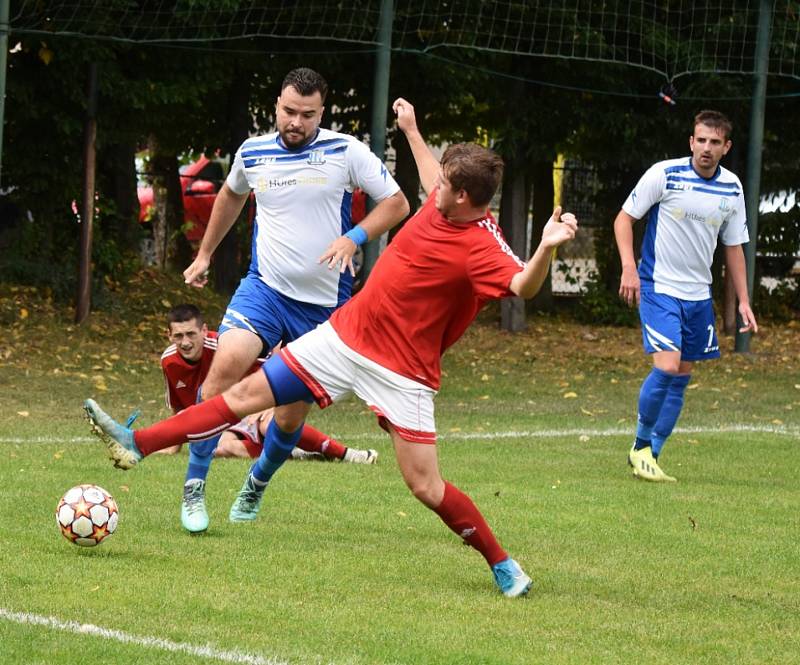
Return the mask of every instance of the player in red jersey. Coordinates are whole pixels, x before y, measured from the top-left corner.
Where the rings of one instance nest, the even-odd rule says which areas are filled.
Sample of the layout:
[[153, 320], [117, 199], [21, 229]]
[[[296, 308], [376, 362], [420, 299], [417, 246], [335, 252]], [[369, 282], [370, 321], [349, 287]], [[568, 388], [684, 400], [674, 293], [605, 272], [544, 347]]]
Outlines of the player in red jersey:
[[[263, 371], [252, 374], [216, 398], [150, 428], [134, 431], [117, 424], [91, 399], [84, 405], [96, 431], [107, 444], [112, 458], [119, 467], [130, 468], [143, 457], [179, 438], [226, 429], [244, 415], [275, 404], [316, 401], [321, 408], [353, 392], [368, 404], [392, 438], [399, 467], [409, 490], [451, 529], [484, 556], [502, 593], [513, 598], [529, 591], [532, 581], [501, 547], [481, 513], [468, 496], [442, 478], [438, 468], [433, 400], [440, 383], [440, 357], [462, 334], [488, 299], [510, 296], [533, 297], [547, 275], [553, 249], [576, 235], [576, 217], [557, 208], [543, 230], [541, 243], [527, 264], [514, 256], [487, 207], [502, 178], [502, 159], [475, 143], [449, 146], [439, 165], [417, 129], [413, 106], [401, 98], [393, 103], [399, 126], [409, 141], [428, 200], [398, 234], [376, 264], [364, 288], [325, 323], [290, 344], [265, 364]], [[280, 444], [266, 447], [251, 469], [230, 513], [234, 522], [255, 519], [268, 481], [286, 458], [303, 422], [301, 418], [292, 432], [285, 432]]]
[[[198, 308], [188, 303], [172, 307], [167, 317], [170, 345], [161, 355], [161, 366], [164, 377], [166, 405], [177, 413], [195, 404], [197, 396], [207, 375], [217, 348], [217, 333], [208, 329]], [[184, 527], [191, 532], [204, 531], [208, 525], [204, 503], [204, 486], [209, 467], [191, 456], [184, 483], [181, 515]], [[263, 442], [263, 433], [272, 418], [272, 408], [260, 413], [255, 427], [245, 422], [223, 434], [213, 453], [214, 457], [259, 457]], [[372, 464], [377, 461], [377, 452], [373, 450], [361, 450], [347, 447], [310, 426], [306, 425], [293, 453], [294, 457], [304, 457], [301, 452], [354, 463]], [[165, 448], [159, 452], [173, 454], [180, 451], [182, 443]], [[264, 362], [262, 358], [250, 367], [249, 373], [257, 371]]]

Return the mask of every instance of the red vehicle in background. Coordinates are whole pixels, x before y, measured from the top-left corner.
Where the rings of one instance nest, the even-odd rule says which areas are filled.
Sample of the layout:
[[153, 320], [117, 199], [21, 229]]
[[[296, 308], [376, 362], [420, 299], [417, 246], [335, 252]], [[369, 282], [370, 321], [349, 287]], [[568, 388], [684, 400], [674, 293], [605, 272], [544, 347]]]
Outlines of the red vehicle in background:
[[[228, 161], [218, 157], [209, 158], [202, 154], [199, 159], [183, 166], [179, 169], [184, 211], [184, 221], [187, 227], [185, 234], [188, 240], [196, 247], [202, 239], [209, 221], [215, 199], [225, 180], [229, 167]], [[138, 186], [137, 191], [140, 206], [139, 223], [148, 223], [153, 212], [153, 186]], [[351, 203], [352, 225], [359, 223], [366, 215], [366, 195], [361, 189], [355, 189]], [[251, 224], [255, 216], [255, 195], [251, 192], [248, 202], [248, 218]], [[358, 264], [361, 252], [356, 260]]]
[[[203, 154], [199, 159], [183, 166], [179, 169], [184, 211], [184, 221], [187, 225], [186, 236], [191, 243], [198, 244], [202, 238], [208, 223], [214, 202], [227, 174], [228, 163], [220, 158], [208, 158]], [[138, 186], [137, 191], [140, 206], [139, 221], [143, 223], [149, 221], [153, 210], [153, 186]], [[254, 207], [251, 200], [250, 219], [254, 217]]]

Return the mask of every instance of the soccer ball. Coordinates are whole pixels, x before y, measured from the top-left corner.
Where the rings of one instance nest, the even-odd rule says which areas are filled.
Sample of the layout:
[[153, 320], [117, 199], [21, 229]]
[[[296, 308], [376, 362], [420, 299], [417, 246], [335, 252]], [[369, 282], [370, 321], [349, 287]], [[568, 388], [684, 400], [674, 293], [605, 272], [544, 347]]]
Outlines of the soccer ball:
[[71, 542], [84, 547], [94, 547], [112, 534], [117, 526], [119, 515], [117, 505], [113, 497], [101, 487], [90, 484], [81, 484], [68, 490], [59, 501], [56, 510], [56, 520], [62, 535]]

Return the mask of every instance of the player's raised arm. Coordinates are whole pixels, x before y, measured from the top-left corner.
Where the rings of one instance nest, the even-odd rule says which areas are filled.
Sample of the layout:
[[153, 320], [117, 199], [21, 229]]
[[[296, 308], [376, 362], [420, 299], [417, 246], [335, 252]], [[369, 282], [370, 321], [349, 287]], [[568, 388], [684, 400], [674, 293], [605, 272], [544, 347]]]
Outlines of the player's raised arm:
[[624, 210], [620, 210], [614, 222], [615, 237], [621, 261], [622, 269], [619, 292], [620, 297], [630, 306], [638, 305], [640, 300], [640, 280], [637, 269], [633, 246], [633, 225], [637, 220]]
[[221, 241], [236, 221], [250, 193], [236, 194], [225, 182], [214, 202], [208, 225], [202, 239], [197, 256], [190, 266], [183, 273], [186, 284], [201, 288], [207, 283], [207, 275], [211, 257]]
[[414, 108], [408, 101], [402, 98], [398, 98], [394, 102], [392, 107], [397, 116], [398, 126], [405, 135], [408, 141], [418, 169], [421, 185], [426, 194], [430, 194], [435, 185], [439, 170], [439, 163], [426, 144], [417, 126]]
[[525, 298], [531, 298], [538, 292], [547, 274], [553, 252], [553, 249], [574, 238], [578, 224], [573, 213], [562, 213], [559, 205], [554, 211], [544, 228], [541, 241], [536, 251], [526, 265], [524, 269], [513, 277], [509, 288], [515, 295]]

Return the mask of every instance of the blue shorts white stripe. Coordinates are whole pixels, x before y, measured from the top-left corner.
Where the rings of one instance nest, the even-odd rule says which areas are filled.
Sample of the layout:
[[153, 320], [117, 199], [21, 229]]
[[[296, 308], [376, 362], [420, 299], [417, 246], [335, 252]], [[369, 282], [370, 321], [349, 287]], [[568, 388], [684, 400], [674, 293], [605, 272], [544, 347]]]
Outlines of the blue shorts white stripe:
[[679, 351], [683, 361], [699, 361], [712, 359], [720, 357], [719, 345], [716, 333], [714, 311], [711, 299], [697, 301], [693, 300], [683, 300], [672, 296], [642, 289], [639, 310], [644, 348], [647, 353], [666, 351]]
[[262, 340], [267, 351], [271, 350], [280, 342], [287, 344], [329, 319], [335, 308], [299, 302], [279, 293], [267, 285], [253, 273], [249, 273], [241, 281], [229, 304], [219, 328], [219, 335], [232, 328], [245, 329], [257, 334]]

